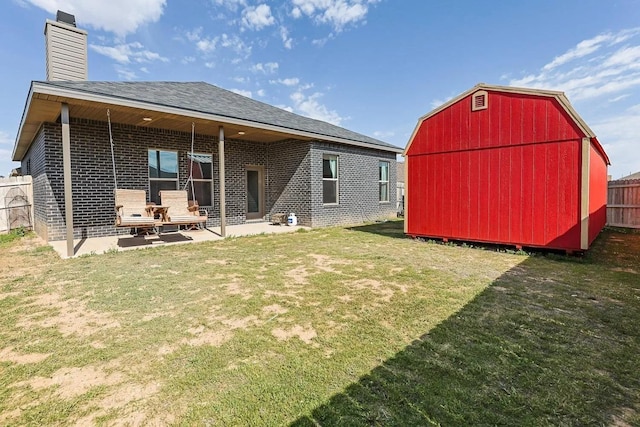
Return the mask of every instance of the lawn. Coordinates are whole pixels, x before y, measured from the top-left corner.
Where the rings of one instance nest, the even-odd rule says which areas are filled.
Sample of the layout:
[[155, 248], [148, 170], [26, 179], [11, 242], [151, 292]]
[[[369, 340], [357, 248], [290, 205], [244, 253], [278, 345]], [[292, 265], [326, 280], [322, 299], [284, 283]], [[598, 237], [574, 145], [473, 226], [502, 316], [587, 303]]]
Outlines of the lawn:
[[400, 221], [349, 228], [326, 228], [290, 234], [256, 236], [210, 242], [104, 254], [64, 260], [34, 238], [0, 239], [0, 425], [310, 425], [601, 425], [626, 426], [640, 423], [640, 234], [606, 230], [584, 258], [537, 254], [532, 256], [488, 249], [420, 242], [404, 238]]

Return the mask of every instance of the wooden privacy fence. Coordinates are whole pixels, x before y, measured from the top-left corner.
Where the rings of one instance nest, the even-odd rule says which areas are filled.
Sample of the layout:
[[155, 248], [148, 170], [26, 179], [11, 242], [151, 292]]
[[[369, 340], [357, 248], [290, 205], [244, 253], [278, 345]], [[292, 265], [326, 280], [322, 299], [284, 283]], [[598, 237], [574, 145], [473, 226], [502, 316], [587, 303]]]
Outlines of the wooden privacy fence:
[[33, 215], [33, 189], [31, 176], [18, 176], [20, 177], [0, 178], [0, 232], [6, 232], [21, 227], [31, 228]]
[[631, 228], [640, 228], [640, 179], [635, 179], [631, 180], [625, 180], [609, 181], [608, 186], [607, 215], [607, 225], [611, 226]]

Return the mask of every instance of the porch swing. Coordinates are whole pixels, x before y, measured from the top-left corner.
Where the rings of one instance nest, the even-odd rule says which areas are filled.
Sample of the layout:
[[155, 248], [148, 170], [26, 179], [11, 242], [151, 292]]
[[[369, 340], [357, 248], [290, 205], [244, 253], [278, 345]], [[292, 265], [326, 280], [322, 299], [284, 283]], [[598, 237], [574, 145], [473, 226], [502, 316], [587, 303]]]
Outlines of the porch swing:
[[[191, 183], [191, 193], [195, 195], [192, 175], [195, 126], [192, 122], [191, 160], [190, 174], [183, 190], [160, 190], [161, 206], [156, 207], [146, 201], [146, 190], [118, 189], [110, 111], [107, 108], [107, 115], [112, 162], [114, 182], [114, 188], [116, 219], [115, 226], [120, 227], [153, 229], [157, 231], [157, 226], [172, 225], [176, 226], [185, 225], [195, 226], [201, 228], [202, 224], [206, 224], [207, 216], [201, 215], [197, 201], [190, 205], [188, 200], [187, 187]], [[159, 213], [160, 218], [156, 221], [155, 216]]]

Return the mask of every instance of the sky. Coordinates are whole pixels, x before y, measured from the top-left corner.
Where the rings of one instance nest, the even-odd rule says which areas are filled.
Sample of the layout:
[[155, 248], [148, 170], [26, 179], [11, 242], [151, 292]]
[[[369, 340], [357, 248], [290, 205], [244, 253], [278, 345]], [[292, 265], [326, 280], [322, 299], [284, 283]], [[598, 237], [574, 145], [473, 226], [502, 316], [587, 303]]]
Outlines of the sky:
[[431, 0], [2, 0], [0, 23], [0, 176], [20, 165], [10, 160], [31, 80], [45, 80], [44, 25], [59, 9], [75, 15], [78, 27], [88, 31], [89, 80], [103, 81], [203, 81], [305, 116], [323, 120], [404, 148], [419, 118], [450, 99], [480, 83], [549, 89], [565, 92], [575, 109], [593, 130], [612, 161], [608, 172], [615, 179], [640, 170], [640, 0], [497, 0], [493, 1]]

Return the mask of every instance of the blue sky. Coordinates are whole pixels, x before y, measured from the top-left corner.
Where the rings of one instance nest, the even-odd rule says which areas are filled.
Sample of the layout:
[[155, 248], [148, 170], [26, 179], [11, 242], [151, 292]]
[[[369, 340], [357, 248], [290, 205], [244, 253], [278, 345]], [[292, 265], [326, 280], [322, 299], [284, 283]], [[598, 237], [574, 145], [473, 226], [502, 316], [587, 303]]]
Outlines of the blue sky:
[[1, 93], [0, 116], [0, 176], [18, 165], [9, 160], [31, 80], [45, 80], [44, 21], [55, 18], [56, 9], [75, 14], [79, 27], [89, 31], [89, 80], [134, 80], [205, 81], [290, 111], [330, 122], [404, 148], [419, 117], [479, 82], [560, 90], [565, 92], [574, 106], [597, 135], [611, 159], [610, 173], [615, 179], [640, 170], [640, 0], [579, 0], [495, 1], [491, 2], [438, 0], [188, 0], [4, 0], [0, 20]]

